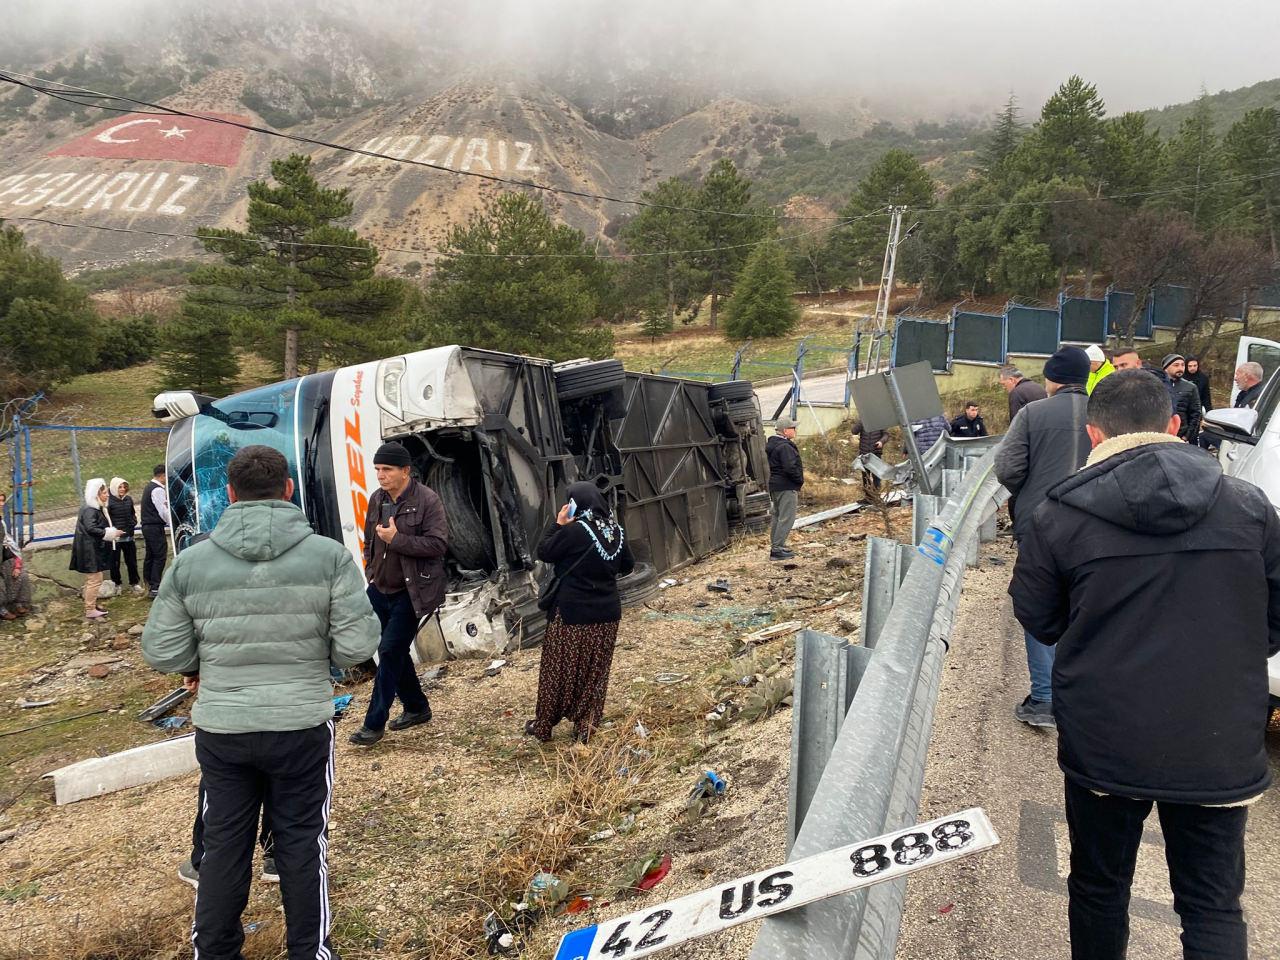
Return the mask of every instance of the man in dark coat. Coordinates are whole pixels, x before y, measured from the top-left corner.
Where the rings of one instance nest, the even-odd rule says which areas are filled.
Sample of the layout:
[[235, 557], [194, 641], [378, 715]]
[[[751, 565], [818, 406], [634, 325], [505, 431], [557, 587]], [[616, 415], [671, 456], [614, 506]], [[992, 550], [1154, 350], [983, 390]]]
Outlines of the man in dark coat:
[[[386, 726], [398, 731], [431, 720], [430, 702], [421, 688], [411, 657], [411, 648], [421, 622], [434, 614], [444, 599], [447, 585], [445, 565], [449, 530], [443, 505], [437, 493], [411, 477], [412, 458], [405, 446], [392, 441], [381, 446], [373, 458], [380, 489], [370, 498], [364, 529], [364, 558], [369, 600], [381, 624], [378, 669], [363, 726], [348, 738], [356, 745], [372, 746], [383, 738]], [[404, 711], [388, 723], [390, 709], [398, 697]]]
[[1200, 393], [1197, 387], [1184, 379], [1185, 367], [1185, 357], [1175, 353], [1164, 356], [1161, 367], [1170, 379], [1175, 414], [1179, 416], [1181, 425], [1178, 437], [1192, 444], [1197, 443], [1202, 412]]
[[1233, 406], [1237, 408], [1253, 408], [1263, 389], [1264, 370], [1258, 362], [1248, 361], [1238, 367], [1234, 376], [1238, 391]]
[[977, 402], [973, 400], [967, 400], [964, 405], [962, 413], [951, 421], [949, 431], [951, 436], [957, 438], [972, 438], [989, 436]]
[[1047, 395], [1045, 389], [1038, 384], [1025, 378], [1016, 366], [1008, 365], [999, 369], [999, 383], [1008, 392], [1009, 418], [1011, 422], [1019, 410], [1028, 404], [1037, 400], [1045, 399]]
[[166, 469], [164, 464], [156, 464], [152, 478], [143, 491], [141, 507], [141, 528], [145, 550], [143, 566], [143, 576], [149, 589], [149, 596], [154, 600], [158, 594], [168, 554], [168, 539], [165, 531], [170, 521], [166, 479]]
[[[858, 453], [860, 457], [870, 454], [882, 456], [888, 435], [888, 430], [867, 430], [860, 418], [855, 418], [851, 425], [851, 435], [858, 437]], [[864, 490], [879, 490], [881, 480], [869, 471], [863, 470], [862, 482]]]
[[[1010, 493], [1016, 509], [1014, 516], [1014, 537], [1020, 542], [1029, 533], [1035, 509], [1042, 503], [1048, 490], [1084, 465], [1090, 446], [1084, 423], [1087, 403], [1086, 383], [1090, 370], [1087, 354], [1078, 347], [1062, 347], [1045, 363], [1044, 372], [1049, 398], [1025, 406], [1013, 420], [995, 456], [995, 474]], [[1053, 648], [1039, 642], [1032, 632], [1027, 632], [1025, 638], [1031, 692], [1014, 710], [1016, 719], [1034, 726], [1049, 727], [1054, 726], [1051, 679], [1054, 656]]]
[[794, 557], [794, 553], [786, 548], [786, 542], [796, 518], [798, 501], [798, 492], [804, 485], [804, 475], [802, 459], [794, 440], [796, 433], [796, 421], [784, 418], [775, 421], [776, 434], [768, 439], [766, 446], [770, 475], [768, 488], [773, 508], [769, 560], [786, 560]]
[[1211, 384], [1209, 376], [1202, 368], [1199, 358], [1192, 356], [1188, 356], [1185, 361], [1186, 369], [1183, 378], [1194, 385], [1199, 392], [1202, 410], [1207, 411], [1212, 410], [1212, 399]]
[[[1266, 789], [1271, 779], [1264, 736], [1268, 699], [1267, 658], [1280, 650], [1280, 521], [1266, 497], [1254, 485], [1222, 475], [1218, 462], [1175, 440], [1180, 424], [1168, 411], [1164, 387], [1144, 371], [1118, 372], [1097, 386], [1088, 406], [1088, 432], [1094, 447], [1086, 468], [1055, 485], [1032, 517], [1009, 588], [1016, 616], [1027, 631], [1058, 648], [1052, 683], [1070, 838], [1069, 919], [1073, 959], [1123, 959], [1128, 939], [1127, 905], [1143, 824], [1154, 803], [1158, 808], [1185, 957], [1245, 960], [1249, 948], [1239, 900], [1244, 888], [1246, 806]], [[1167, 617], [1169, 598], [1190, 594], [1216, 599], [1180, 609], [1178, 618]]]

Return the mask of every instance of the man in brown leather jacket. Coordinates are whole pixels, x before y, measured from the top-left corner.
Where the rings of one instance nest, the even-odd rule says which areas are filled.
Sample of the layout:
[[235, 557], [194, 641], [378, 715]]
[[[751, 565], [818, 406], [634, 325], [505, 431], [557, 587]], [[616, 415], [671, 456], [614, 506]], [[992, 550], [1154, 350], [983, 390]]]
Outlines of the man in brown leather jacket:
[[[349, 737], [355, 745], [372, 746], [382, 739], [386, 726], [398, 731], [430, 720], [433, 714], [416, 674], [410, 653], [420, 622], [433, 615], [444, 599], [447, 585], [445, 570], [448, 530], [444, 507], [437, 493], [411, 477], [411, 455], [402, 444], [391, 442], [381, 445], [373, 459], [380, 489], [370, 498], [364, 531], [364, 554], [367, 594], [382, 627], [377, 674], [363, 726]], [[397, 696], [404, 711], [388, 723], [389, 712]]]

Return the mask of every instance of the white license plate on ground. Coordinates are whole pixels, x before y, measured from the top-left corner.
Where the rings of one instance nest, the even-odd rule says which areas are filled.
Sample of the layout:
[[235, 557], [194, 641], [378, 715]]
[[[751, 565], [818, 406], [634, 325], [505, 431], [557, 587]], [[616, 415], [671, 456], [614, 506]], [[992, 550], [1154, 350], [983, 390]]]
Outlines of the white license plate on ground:
[[728, 928], [983, 851], [1000, 842], [983, 809], [973, 808], [950, 816], [794, 861], [593, 926], [571, 931], [562, 938], [554, 960], [627, 960], [644, 957]]

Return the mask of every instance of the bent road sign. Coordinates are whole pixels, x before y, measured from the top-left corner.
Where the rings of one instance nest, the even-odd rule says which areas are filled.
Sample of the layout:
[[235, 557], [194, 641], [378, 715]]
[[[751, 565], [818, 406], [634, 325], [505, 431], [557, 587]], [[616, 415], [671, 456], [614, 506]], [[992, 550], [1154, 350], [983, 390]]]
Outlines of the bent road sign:
[[725, 929], [963, 857], [994, 847], [1000, 841], [982, 808], [973, 808], [953, 815], [797, 860], [599, 924], [569, 932], [562, 938], [554, 960], [627, 960], [647, 956]]

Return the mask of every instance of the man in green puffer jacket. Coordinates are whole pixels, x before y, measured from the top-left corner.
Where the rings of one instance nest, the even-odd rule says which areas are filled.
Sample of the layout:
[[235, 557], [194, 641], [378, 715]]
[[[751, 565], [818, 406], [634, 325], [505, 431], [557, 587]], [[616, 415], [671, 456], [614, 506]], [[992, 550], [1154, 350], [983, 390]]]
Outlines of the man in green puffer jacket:
[[272, 448], [251, 445], [238, 452], [227, 467], [230, 503], [210, 537], [181, 553], [164, 577], [141, 640], [145, 660], [158, 671], [198, 676], [198, 696], [192, 711], [204, 791], [201, 815], [204, 833], [192, 939], [201, 960], [239, 958], [244, 936], [240, 916], [247, 897], [259, 808], [269, 804], [276, 866], [282, 886], [290, 960], [338, 956], [329, 943], [331, 916], [327, 890], [327, 829], [333, 782], [333, 714], [330, 666], [351, 667], [368, 660], [379, 644], [379, 625], [365, 596], [363, 575], [343, 545], [313, 533], [301, 511], [291, 503], [294, 487], [285, 458]]

